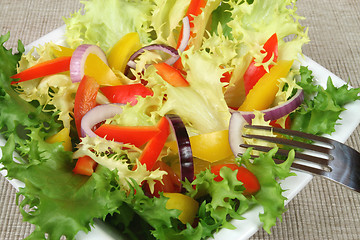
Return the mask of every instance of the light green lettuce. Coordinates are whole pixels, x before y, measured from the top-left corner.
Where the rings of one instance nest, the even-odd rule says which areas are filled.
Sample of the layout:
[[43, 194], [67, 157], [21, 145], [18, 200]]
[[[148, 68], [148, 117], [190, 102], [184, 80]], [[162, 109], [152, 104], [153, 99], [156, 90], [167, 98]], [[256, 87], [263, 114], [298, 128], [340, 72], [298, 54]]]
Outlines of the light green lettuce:
[[123, 0], [107, 0], [106, 4], [101, 0], [94, 0], [92, 1], [83, 1], [84, 9], [72, 14], [70, 18], [64, 18], [66, 25], [66, 32], [65, 34], [67, 43], [70, 47], [74, 48], [81, 44], [85, 43], [98, 45], [106, 52], [123, 36], [130, 32], [139, 32], [141, 42], [145, 44], [150, 42], [150, 30], [149, 26], [151, 21], [151, 14], [154, 5], [154, 1], [143, 1], [137, 0], [133, 1]]

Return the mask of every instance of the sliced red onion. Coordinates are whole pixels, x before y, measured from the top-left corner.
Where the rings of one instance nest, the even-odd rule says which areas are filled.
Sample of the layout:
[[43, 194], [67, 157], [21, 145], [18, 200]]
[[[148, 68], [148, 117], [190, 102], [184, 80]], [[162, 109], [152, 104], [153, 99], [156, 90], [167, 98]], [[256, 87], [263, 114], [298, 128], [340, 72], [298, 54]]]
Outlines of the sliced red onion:
[[81, 136], [83, 137], [87, 136], [92, 137], [96, 137], [97, 135], [93, 132], [92, 128], [97, 124], [108, 119], [113, 117], [118, 114], [122, 113], [123, 109], [122, 108], [123, 104], [105, 104], [103, 105], [99, 105], [95, 107], [86, 113], [83, 117], [81, 121]]
[[[304, 94], [302, 89], [298, 89], [295, 95], [290, 99], [284, 103], [280, 105], [261, 111], [264, 115], [264, 120], [267, 121], [271, 120], [270, 121], [278, 119], [287, 115], [293, 111], [298, 107], [300, 106], [304, 99]], [[250, 124], [255, 115], [253, 112], [247, 111], [239, 111], [246, 121]]]
[[171, 125], [176, 137], [178, 148], [180, 163], [181, 180], [185, 182], [186, 179], [191, 182], [194, 180], [194, 167], [192, 151], [190, 143], [190, 140], [187, 131], [183, 122], [179, 116], [174, 114], [167, 114], [166, 117], [171, 124]]
[[146, 51], [152, 51], [157, 50], [162, 51], [171, 55], [170, 59], [174, 58], [178, 58], [173, 62], [177, 62], [176, 61], [179, 57], [178, 51], [174, 48], [170, 46], [162, 44], [153, 44], [144, 47], [140, 49], [130, 56], [130, 57], [125, 69], [124, 73], [126, 76], [130, 68], [136, 69], [136, 64], [134, 60], [140, 56], [140, 55]]
[[87, 44], [82, 44], [76, 48], [71, 58], [70, 63], [70, 75], [72, 82], [80, 82], [84, 75], [84, 68], [86, 60], [89, 54], [94, 54], [98, 56], [102, 61], [108, 65], [107, 59], [105, 54], [101, 49], [101, 48], [95, 45]]
[[244, 143], [242, 136], [242, 130], [245, 124], [247, 124], [246, 120], [244, 118], [241, 114], [241, 113], [237, 111], [232, 113], [231, 116], [229, 124], [229, 144], [232, 151], [235, 157], [237, 157], [239, 153], [244, 153], [245, 149], [239, 146]]
[[190, 37], [190, 24], [189, 19], [187, 16], [183, 18], [182, 23], [183, 21], [183, 25], [182, 38], [180, 44], [178, 48], [178, 51], [183, 52], [186, 48], [188, 44]]

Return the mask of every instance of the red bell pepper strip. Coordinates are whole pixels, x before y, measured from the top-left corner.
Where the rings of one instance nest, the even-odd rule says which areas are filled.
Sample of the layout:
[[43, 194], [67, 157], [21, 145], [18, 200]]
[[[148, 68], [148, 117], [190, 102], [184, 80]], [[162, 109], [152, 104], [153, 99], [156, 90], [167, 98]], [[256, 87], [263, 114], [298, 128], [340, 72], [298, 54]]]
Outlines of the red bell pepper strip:
[[167, 82], [171, 85], [175, 87], [185, 87], [189, 86], [189, 85], [188, 81], [184, 78], [179, 70], [171, 66], [164, 62], [160, 62], [162, 63], [158, 63], [154, 64], [155, 68], [157, 69], [157, 73], [163, 78], [163, 80]]
[[67, 71], [69, 71], [70, 65], [71, 56], [62, 56], [64, 57], [60, 57], [47, 61], [37, 64], [21, 72], [16, 74], [11, 77], [13, 79], [19, 79], [19, 81], [14, 81], [10, 84], [21, 82], [51, 75]]
[[76, 165], [73, 170], [73, 173], [78, 174], [89, 176], [91, 176], [95, 169], [97, 165], [97, 164], [91, 157], [87, 156], [83, 156], [78, 158]]
[[[191, 30], [194, 26], [194, 24], [193, 22], [194, 18], [202, 13], [202, 9], [206, 6], [207, 1], [205, 0], [191, 0], [188, 9], [186, 13], [186, 15], [189, 19], [190, 27]], [[182, 39], [182, 34], [183, 30], [182, 28], [179, 36], [177, 48], [179, 47]], [[194, 38], [195, 37], [195, 33], [192, 33], [194, 32], [190, 30], [190, 38]]]
[[[194, 18], [202, 13], [202, 9], [206, 6], [207, 2], [206, 0], [191, 0], [188, 9], [186, 13], [187, 18], [188, 17], [190, 25], [190, 39], [195, 37], [196, 35], [192, 30], [194, 26], [193, 19], [194, 21]], [[183, 68], [181, 61], [181, 58], [179, 58], [174, 65], [175, 68], [182, 70]], [[178, 49], [181, 43], [182, 39], [183, 28], [182, 26], [178, 40], [177, 46], [177, 50]], [[188, 45], [185, 49], [186, 51], [189, 47], [189, 43]]]
[[[75, 123], [79, 138], [81, 135], [81, 120], [84, 115], [90, 110], [96, 106], [96, 97], [99, 89], [99, 85], [94, 78], [85, 75], [81, 81], [77, 90], [75, 98], [74, 109], [74, 115]], [[91, 175], [96, 167], [96, 163], [91, 157], [86, 156], [82, 158], [79, 158], [73, 171], [75, 173], [85, 175]]]
[[75, 98], [74, 107], [74, 114], [75, 124], [78, 132], [79, 138], [81, 135], [81, 121], [83, 116], [90, 110], [96, 106], [96, 97], [99, 89], [99, 85], [94, 78], [85, 75], [81, 81], [77, 90]]
[[[246, 96], [248, 93], [262, 76], [267, 72], [263, 66], [255, 66], [255, 62], [254, 59], [253, 59], [249, 66], [244, 75], [244, 85]], [[263, 46], [263, 50], [264, 49], [262, 53], [267, 53], [262, 62], [264, 63], [270, 60], [270, 59], [273, 55], [273, 62], [276, 62], [278, 57], [278, 41], [276, 33], [274, 33], [266, 42]], [[269, 65], [269, 70], [272, 66], [274, 65]]]
[[111, 86], [101, 87], [100, 90], [108, 99], [111, 103], [124, 103], [122, 104], [131, 103], [129, 104], [134, 105], [138, 102], [137, 98], [138, 96], [145, 97], [149, 95], [152, 96], [153, 92], [142, 84], [138, 83], [138, 84], [125, 85]]
[[217, 176], [213, 179], [218, 182], [222, 181], [223, 179], [220, 175], [220, 171], [223, 167], [227, 167], [234, 171], [237, 170], [237, 180], [241, 181], [242, 182], [244, 187], [245, 187], [244, 195], [250, 195], [254, 194], [258, 191], [260, 190], [260, 185], [258, 180], [255, 175], [246, 168], [235, 164], [218, 164], [220, 165], [215, 165], [211, 167], [211, 172], [215, 174]]
[[106, 138], [108, 140], [113, 140], [119, 142], [125, 143], [129, 143], [139, 147], [143, 145], [155, 136], [160, 132], [159, 128], [155, 126], [121, 126], [109, 124], [103, 124], [98, 128], [94, 131], [98, 136]]
[[162, 117], [157, 125], [158, 129], [160, 130], [158, 134], [155, 136], [146, 144], [144, 149], [142, 153], [139, 158], [140, 163], [142, 164], [146, 164], [146, 168], [150, 171], [154, 166], [154, 165], [158, 158], [161, 152], [170, 133], [170, 128], [169, 123], [166, 117]]

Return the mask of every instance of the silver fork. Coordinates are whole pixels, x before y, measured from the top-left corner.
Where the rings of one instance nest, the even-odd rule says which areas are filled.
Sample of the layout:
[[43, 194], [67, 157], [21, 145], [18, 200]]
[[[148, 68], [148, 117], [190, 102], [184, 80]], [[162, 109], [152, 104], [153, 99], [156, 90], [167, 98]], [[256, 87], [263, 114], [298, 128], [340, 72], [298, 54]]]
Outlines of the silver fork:
[[[300, 159], [300, 161], [294, 161], [291, 168], [319, 175], [334, 181], [355, 191], [360, 192], [360, 153], [347, 145], [331, 139], [297, 131], [258, 125], [246, 125], [245, 128], [258, 129], [283, 134], [290, 137], [294, 136], [313, 141], [312, 144], [277, 136], [275, 137], [253, 134], [243, 134], [243, 138], [250, 138], [262, 140], [278, 144], [279, 148], [277, 154], [287, 156], [290, 150], [282, 148], [285, 145], [295, 148], [295, 159]], [[252, 148], [257, 151], [266, 152], [272, 149], [271, 147], [266, 147], [258, 145], [242, 144], [240, 146], [244, 148]], [[277, 163], [281, 163], [283, 160], [275, 159], [273, 160]], [[301, 149], [306, 150], [304, 153]]]

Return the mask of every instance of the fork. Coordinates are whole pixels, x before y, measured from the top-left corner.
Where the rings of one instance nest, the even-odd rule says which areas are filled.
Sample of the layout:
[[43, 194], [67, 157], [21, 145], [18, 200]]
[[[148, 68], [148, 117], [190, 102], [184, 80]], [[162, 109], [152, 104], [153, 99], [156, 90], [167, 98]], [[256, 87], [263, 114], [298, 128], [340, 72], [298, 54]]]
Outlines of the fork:
[[[298, 137], [312, 141], [312, 143], [308, 143], [286, 138], [279, 136], [275, 137], [255, 134], [243, 134], [242, 137], [262, 140], [273, 143], [280, 144], [277, 154], [287, 156], [290, 150], [282, 148], [285, 146], [295, 147], [295, 159], [300, 159], [300, 161], [294, 161], [291, 168], [319, 175], [349, 188], [360, 193], [360, 153], [352, 148], [335, 140], [298, 131], [259, 125], [246, 125], [245, 128], [247, 128], [270, 131], [292, 137]], [[271, 150], [273, 148], [258, 145], [246, 144], [241, 144], [240, 147], [247, 148], [252, 148], [257, 151], [266, 152]], [[275, 163], [280, 163], [284, 160], [274, 159]], [[306, 150], [304, 152], [300, 150]]]

